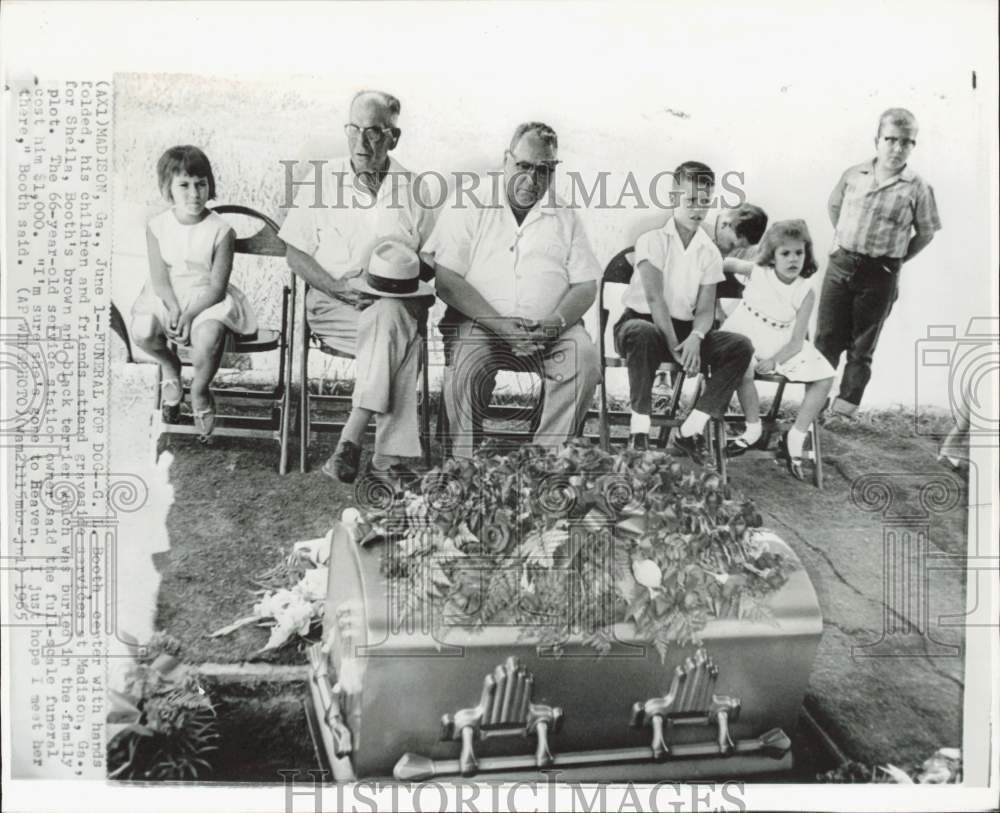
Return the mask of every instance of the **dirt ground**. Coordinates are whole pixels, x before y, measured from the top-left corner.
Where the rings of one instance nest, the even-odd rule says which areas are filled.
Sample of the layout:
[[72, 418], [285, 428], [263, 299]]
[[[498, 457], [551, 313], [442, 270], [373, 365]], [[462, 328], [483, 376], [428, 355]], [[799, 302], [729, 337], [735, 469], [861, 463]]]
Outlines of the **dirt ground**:
[[[962, 627], [939, 623], [940, 616], [964, 614], [968, 477], [951, 473], [935, 463], [936, 440], [932, 433], [947, 431], [947, 417], [933, 414], [915, 425], [911, 414], [901, 410], [868, 414], [851, 427], [822, 431], [826, 480], [823, 492], [793, 479], [770, 453], [751, 453], [729, 464], [733, 487], [756, 500], [767, 525], [787, 541], [800, 556], [815, 586], [824, 618], [824, 631], [814, 666], [806, 705], [852, 757], [868, 763], [907, 765], [922, 761], [940, 746], [960, 746], [964, 660]], [[168, 472], [175, 498], [167, 516], [169, 550], [153, 555], [161, 579], [154, 625], [180, 638], [191, 661], [233, 663], [254, 659], [277, 663], [304, 663], [303, 647], [292, 645], [262, 656], [255, 654], [267, 639], [267, 631], [250, 625], [224, 638], [210, 639], [207, 633], [248, 614], [256, 598], [255, 577], [278, 562], [294, 541], [322, 536], [343, 509], [355, 503], [353, 489], [330, 480], [317, 470], [332, 449], [333, 437], [310, 448], [311, 472], [277, 476], [277, 444], [253, 445], [246, 440], [218, 438], [207, 448], [190, 438], [169, 437], [166, 448], [175, 456]], [[926, 594], [903, 601], [899, 578], [886, 578], [887, 544], [906, 535], [926, 543], [931, 560], [917, 551], [904, 556], [913, 583], [930, 560]], [[934, 568], [948, 556], [949, 570]]]

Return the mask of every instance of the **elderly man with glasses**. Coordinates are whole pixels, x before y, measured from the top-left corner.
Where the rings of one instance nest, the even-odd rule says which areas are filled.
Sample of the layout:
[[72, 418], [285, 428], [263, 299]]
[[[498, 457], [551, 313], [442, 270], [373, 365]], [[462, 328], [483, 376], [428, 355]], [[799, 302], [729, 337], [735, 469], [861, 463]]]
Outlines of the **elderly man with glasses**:
[[305, 305], [309, 328], [333, 349], [356, 357], [357, 375], [352, 410], [335, 452], [322, 471], [345, 482], [352, 482], [358, 474], [364, 431], [373, 413], [377, 422], [372, 468], [385, 473], [403, 465], [403, 459], [420, 455], [416, 387], [422, 338], [417, 330], [426, 317], [427, 298], [363, 298], [349, 282], [366, 271], [374, 247], [389, 238], [418, 252], [433, 227], [433, 211], [425, 207], [428, 199], [412, 174], [388, 155], [399, 143], [400, 100], [386, 92], [365, 90], [354, 95], [345, 129], [349, 150], [348, 157], [325, 164], [315, 184], [299, 182], [298, 194], [278, 235], [286, 242], [289, 266], [311, 286]]
[[450, 306], [441, 330], [450, 329], [452, 343], [445, 383], [445, 403], [453, 437], [453, 456], [471, 458], [474, 416], [491, 397], [498, 369], [533, 370], [544, 379], [544, 407], [534, 441], [542, 446], [558, 446], [574, 435], [584, 419], [600, 376], [598, 353], [581, 320], [594, 301], [601, 270], [589, 244], [577, 213], [557, 197], [552, 186], [557, 163], [558, 137], [552, 128], [537, 121], [519, 125], [504, 156], [504, 172], [489, 174], [494, 181], [502, 179], [503, 189], [484, 204], [471, 200], [444, 210], [423, 252], [436, 265], [437, 295]]

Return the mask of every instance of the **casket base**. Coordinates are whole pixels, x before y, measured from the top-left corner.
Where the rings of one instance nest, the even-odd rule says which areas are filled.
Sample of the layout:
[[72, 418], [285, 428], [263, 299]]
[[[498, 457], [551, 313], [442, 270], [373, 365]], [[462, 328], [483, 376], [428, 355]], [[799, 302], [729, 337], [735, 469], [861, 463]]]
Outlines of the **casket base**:
[[[657, 758], [651, 748], [632, 748], [604, 749], [554, 754], [545, 769], [563, 772], [581, 768], [588, 776], [602, 766], [614, 766], [614, 776], [621, 776], [621, 764], [658, 768], [651, 772], [661, 776], [661, 769], [677, 763], [678, 776], [688, 776], [697, 763], [707, 763], [702, 769], [727, 775], [736, 769], [735, 763], [739, 757], [751, 764], [759, 762], [760, 766], [755, 772], [777, 771], [787, 755], [790, 759], [791, 743], [787, 735], [779, 729], [773, 729], [760, 737], [735, 742], [729, 755], [720, 755], [718, 743], [712, 742], [680, 744], [672, 747], [668, 756]], [[407, 752], [396, 764], [393, 773], [395, 780], [406, 782], [417, 782], [462, 774], [459, 760], [435, 760]], [[482, 758], [477, 765], [477, 776], [483, 779], [492, 779], [494, 774], [538, 770], [533, 755], [514, 755]]]

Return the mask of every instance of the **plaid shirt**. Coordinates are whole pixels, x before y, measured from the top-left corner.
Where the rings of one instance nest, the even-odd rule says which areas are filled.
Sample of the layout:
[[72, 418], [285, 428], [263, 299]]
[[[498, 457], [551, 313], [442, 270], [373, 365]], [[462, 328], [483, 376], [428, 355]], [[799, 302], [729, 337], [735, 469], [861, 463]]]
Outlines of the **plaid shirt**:
[[830, 207], [838, 214], [835, 235], [836, 246], [872, 257], [902, 258], [906, 253], [913, 229], [922, 234], [930, 234], [940, 229], [941, 225], [932, 187], [906, 166], [896, 175], [880, 184], [875, 181], [874, 160], [851, 167], [844, 173], [830, 197]]

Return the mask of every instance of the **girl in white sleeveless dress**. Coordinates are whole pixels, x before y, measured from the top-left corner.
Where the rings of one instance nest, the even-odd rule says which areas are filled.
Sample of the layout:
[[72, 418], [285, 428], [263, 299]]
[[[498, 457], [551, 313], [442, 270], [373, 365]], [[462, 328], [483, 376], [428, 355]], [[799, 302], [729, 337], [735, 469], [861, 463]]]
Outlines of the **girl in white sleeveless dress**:
[[731, 442], [728, 451], [731, 455], [739, 454], [756, 444], [761, 435], [759, 402], [754, 382], [754, 373], [782, 375], [790, 381], [806, 383], [806, 392], [793, 426], [781, 440], [781, 450], [788, 462], [789, 471], [798, 479], [805, 479], [802, 470], [802, 452], [805, 436], [827, 400], [836, 372], [806, 337], [809, 317], [815, 302], [815, 294], [808, 279], [817, 269], [808, 230], [803, 220], [789, 220], [773, 224], [762, 240], [755, 262], [731, 258], [724, 260], [724, 270], [736, 274], [745, 286], [740, 304], [725, 321], [720, 330], [746, 335], [754, 343], [754, 356], [737, 392], [747, 423], [746, 432]]
[[258, 324], [244, 294], [229, 283], [236, 235], [223, 218], [205, 207], [215, 196], [215, 181], [209, 161], [201, 150], [192, 146], [178, 146], [167, 150], [156, 165], [160, 189], [171, 208], [152, 218], [146, 227], [150, 277], [132, 309], [132, 334], [136, 342], [162, 366], [161, 401], [165, 421], [176, 421], [183, 393], [180, 378], [181, 363], [167, 342], [190, 347], [194, 372], [191, 388], [191, 403], [196, 425], [203, 436], [211, 434], [215, 421], [215, 409], [209, 387], [219, 367], [228, 337], [255, 333]]

